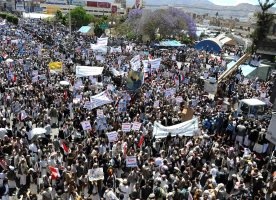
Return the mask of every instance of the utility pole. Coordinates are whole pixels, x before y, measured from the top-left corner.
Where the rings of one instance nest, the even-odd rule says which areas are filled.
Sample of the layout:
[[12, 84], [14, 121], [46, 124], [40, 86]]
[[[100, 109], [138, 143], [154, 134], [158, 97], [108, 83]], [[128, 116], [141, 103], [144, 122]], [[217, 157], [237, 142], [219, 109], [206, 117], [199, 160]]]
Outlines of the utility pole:
[[68, 0], [69, 8], [69, 14], [68, 12], [69, 16], [69, 20], [68, 18], [69, 22], [69, 36], [71, 37], [72, 32], [72, 28], [71, 15], [71, 6], [72, 0]]

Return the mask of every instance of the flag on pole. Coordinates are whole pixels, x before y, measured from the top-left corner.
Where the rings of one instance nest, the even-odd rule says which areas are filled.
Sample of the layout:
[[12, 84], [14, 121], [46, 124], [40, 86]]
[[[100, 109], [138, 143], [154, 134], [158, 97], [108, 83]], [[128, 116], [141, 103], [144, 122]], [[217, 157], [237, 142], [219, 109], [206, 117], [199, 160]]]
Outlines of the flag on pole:
[[183, 73], [180, 73], [179, 76], [179, 81], [182, 83], [183, 82], [185, 78]]
[[51, 178], [54, 179], [58, 179], [56, 178], [60, 177], [59, 169], [51, 166], [49, 166], [49, 169], [51, 173]]
[[142, 144], [143, 146], [144, 140], [144, 136], [143, 134], [140, 138], [138, 145], [139, 148], [141, 148]]
[[66, 142], [62, 142], [61, 146], [64, 151], [66, 154], [70, 153], [70, 148], [64, 143]]

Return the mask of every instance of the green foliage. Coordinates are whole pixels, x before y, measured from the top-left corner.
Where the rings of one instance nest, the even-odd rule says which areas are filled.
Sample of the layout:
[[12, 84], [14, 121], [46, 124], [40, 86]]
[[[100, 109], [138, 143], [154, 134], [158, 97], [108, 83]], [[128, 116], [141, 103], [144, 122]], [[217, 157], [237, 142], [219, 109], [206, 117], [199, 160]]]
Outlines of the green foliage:
[[7, 15], [6, 13], [0, 13], [0, 17], [3, 19], [6, 19]]
[[100, 24], [95, 24], [94, 29], [94, 34], [98, 37], [100, 37], [104, 32], [104, 31], [100, 26]]
[[60, 23], [64, 25], [67, 25], [67, 19], [68, 15], [63, 15], [63, 13], [59, 10], [58, 10], [55, 15], [55, 19], [54, 17], [55, 23]]
[[0, 13], [0, 17], [3, 19], [6, 19], [7, 21], [16, 25], [18, 25], [19, 20], [18, 17], [15, 16], [11, 14], [7, 13]]
[[[93, 21], [94, 16], [91, 15], [87, 13], [83, 7], [77, 7], [73, 9], [72, 9], [70, 13], [71, 15], [71, 19], [72, 27], [73, 29], [77, 29], [81, 27], [82, 26], [87, 25]], [[68, 16], [69, 18], [69, 15]]]
[[184, 35], [181, 39], [181, 42], [185, 44], [191, 44], [193, 42], [192, 39], [192, 38], [185, 36]]
[[261, 8], [261, 12], [256, 13], [257, 21], [257, 25], [252, 35], [251, 36], [253, 40], [252, 51], [252, 53], [257, 50], [262, 41], [266, 38], [268, 33], [269, 33], [269, 30], [274, 18], [273, 14], [269, 13], [268, 10], [273, 7], [276, 3], [276, 1], [274, 0], [274, 2], [270, 3], [270, 0], [265, 0], [264, 4], [263, 2], [262, 4], [261, 0], [258, 0]]

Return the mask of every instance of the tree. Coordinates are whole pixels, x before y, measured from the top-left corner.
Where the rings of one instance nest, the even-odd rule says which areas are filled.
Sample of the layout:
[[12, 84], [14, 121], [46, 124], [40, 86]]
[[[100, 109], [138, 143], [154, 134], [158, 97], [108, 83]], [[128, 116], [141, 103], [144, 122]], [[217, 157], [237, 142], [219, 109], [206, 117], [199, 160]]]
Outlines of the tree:
[[55, 23], [62, 23], [64, 26], [66, 23], [66, 16], [63, 16], [62, 12], [59, 10], [58, 10], [55, 15]]
[[[91, 15], [87, 13], [85, 9], [82, 7], [75, 7], [77, 8], [72, 9], [70, 13], [71, 15], [71, 19], [72, 27], [73, 29], [77, 29], [81, 27], [82, 26], [87, 25], [92, 22], [92, 21], [94, 17], [94, 16]], [[70, 16], [68, 15], [67, 15], [68, 17]]]
[[273, 14], [269, 13], [268, 10], [273, 7], [276, 3], [276, 0], [275, 0], [271, 3], [270, 4], [270, 0], [265, 0], [264, 4], [261, 0], [258, 0], [259, 4], [261, 8], [261, 12], [259, 12], [256, 14], [257, 20], [257, 25], [252, 35], [251, 36], [253, 40], [252, 51], [252, 53], [256, 51], [260, 45], [262, 41], [266, 38], [272, 23], [274, 18]]
[[190, 37], [196, 37], [196, 26], [192, 18], [183, 11], [179, 9], [173, 8], [167, 9], [161, 9], [153, 11], [140, 9], [134, 9], [129, 12], [126, 22], [133, 31], [137, 37], [142, 36], [148, 36], [153, 41], [158, 34], [162, 40], [163, 37], [164, 39], [172, 36], [174, 37], [180, 37], [187, 32]]

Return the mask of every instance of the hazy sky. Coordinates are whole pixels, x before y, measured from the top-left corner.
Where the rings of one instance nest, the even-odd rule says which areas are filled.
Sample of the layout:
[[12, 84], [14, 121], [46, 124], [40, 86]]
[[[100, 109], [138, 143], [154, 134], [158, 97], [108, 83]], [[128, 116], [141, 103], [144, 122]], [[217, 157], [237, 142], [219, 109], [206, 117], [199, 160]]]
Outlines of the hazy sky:
[[218, 5], [236, 5], [242, 3], [248, 3], [257, 5], [258, 4], [258, 0], [208, 0]]

